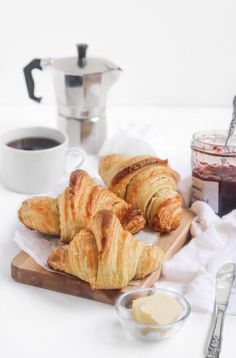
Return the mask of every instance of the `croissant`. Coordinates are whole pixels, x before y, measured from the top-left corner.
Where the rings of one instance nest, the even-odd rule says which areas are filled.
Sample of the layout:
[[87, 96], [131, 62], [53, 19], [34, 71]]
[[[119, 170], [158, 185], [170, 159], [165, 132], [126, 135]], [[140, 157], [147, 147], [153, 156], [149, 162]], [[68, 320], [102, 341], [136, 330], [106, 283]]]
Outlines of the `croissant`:
[[156, 246], [146, 246], [142, 241], [138, 240], [130, 233], [123, 229], [117, 217], [111, 211], [105, 210], [101, 210], [90, 220], [88, 228], [80, 231], [69, 244], [53, 250], [48, 258], [48, 264], [52, 269], [68, 273], [77, 277], [89, 283], [93, 289], [120, 289], [126, 287], [130, 280], [142, 278], [159, 268], [164, 254], [162, 250]]
[[182, 197], [177, 193], [176, 180], [176, 175], [168, 165], [168, 161], [147, 155], [143, 156], [130, 157], [126, 155], [116, 154], [106, 156], [100, 160], [99, 172], [104, 181], [108, 185], [108, 189], [129, 203], [134, 207], [142, 211], [149, 225], [153, 230], [161, 232], [168, 232], [177, 228], [180, 224], [182, 213]]
[[61, 236], [61, 241], [68, 244], [80, 230], [86, 228], [90, 220], [96, 212], [102, 209], [109, 209], [116, 214], [122, 224], [123, 228], [133, 233], [140, 231], [145, 225], [145, 220], [140, 210], [135, 209], [129, 204], [124, 201], [111, 192], [104, 188], [97, 186], [86, 172], [82, 170], [76, 170], [71, 175], [69, 185], [61, 195], [55, 199], [48, 197], [34, 197], [23, 202], [18, 214], [21, 222], [27, 227], [49, 235]]

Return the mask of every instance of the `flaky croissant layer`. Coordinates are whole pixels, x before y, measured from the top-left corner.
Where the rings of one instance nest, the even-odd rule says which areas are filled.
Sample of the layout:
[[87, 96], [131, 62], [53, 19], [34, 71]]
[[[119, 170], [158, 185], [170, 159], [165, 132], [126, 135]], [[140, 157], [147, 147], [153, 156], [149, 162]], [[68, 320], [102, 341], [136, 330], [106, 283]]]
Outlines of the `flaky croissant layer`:
[[71, 274], [89, 283], [92, 288], [103, 289], [120, 289], [126, 287], [130, 280], [134, 279], [142, 278], [159, 268], [163, 258], [163, 252], [160, 248], [152, 246], [146, 246], [143, 242], [138, 240], [130, 233], [124, 230], [116, 216], [111, 211], [105, 210], [98, 211], [90, 222], [87, 229], [79, 232], [69, 244], [53, 250], [48, 259], [48, 265], [53, 269]]
[[162, 232], [168, 232], [177, 228], [180, 224], [182, 213], [182, 196], [177, 192], [176, 181], [176, 175], [168, 165], [168, 161], [147, 155], [143, 156], [130, 157], [126, 155], [118, 154], [106, 156], [100, 160], [99, 172], [104, 182], [108, 185], [108, 189], [129, 203], [134, 207], [141, 210], [144, 214], [149, 226], [154, 230]]
[[61, 241], [65, 243], [70, 242], [77, 233], [88, 226], [90, 220], [96, 212], [102, 209], [108, 209], [116, 214], [124, 228], [132, 233], [140, 231], [145, 226], [145, 220], [140, 210], [134, 208], [123, 200], [118, 197], [113, 193], [104, 188], [97, 186], [86, 172], [82, 170], [76, 170], [71, 174], [69, 186], [65, 190], [59, 197], [55, 199], [48, 197], [37, 197], [24, 201], [19, 211], [19, 219], [27, 227], [49, 235], [61, 236]]

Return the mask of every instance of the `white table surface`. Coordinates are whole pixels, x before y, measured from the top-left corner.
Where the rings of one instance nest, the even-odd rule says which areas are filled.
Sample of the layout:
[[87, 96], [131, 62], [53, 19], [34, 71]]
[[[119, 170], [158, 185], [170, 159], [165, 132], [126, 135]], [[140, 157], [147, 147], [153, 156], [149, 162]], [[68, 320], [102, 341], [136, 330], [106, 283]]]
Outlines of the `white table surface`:
[[[15, 227], [17, 209], [24, 196], [19, 194], [9, 192], [0, 185], [0, 330], [0, 354], [2, 358], [47, 358], [51, 357], [64, 358], [68, 357], [73, 358], [95, 357], [110, 358], [132, 357], [167, 358], [197, 358], [204, 357], [204, 347], [210, 323], [211, 314], [193, 312], [184, 327], [175, 338], [159, 343], [148, 343], [136, 340], [128, 335], [120, 324], [114, 310], [113, 306], [17, 283], [11, 279], [10, 270], [10, 262], [19, 251], [16, 244], [11, 240]], [[123, 108], [110, 108], [108, 114], [110, 129], [114, 130], [116, 123], [126, 124], [139, 121], [148, 125], [157, 126], [166, 137], [168, 132], [172, 144], [188, 153], [191, 134], [197, 130], [209, 128], [222, 128], [226, 127], [231, 116], [231, 109], [223, 108], [202, 109], [184, 108], [127, 107]], [[0, 108], [0, 134], [9, 129], [31, 125], [56, 126], [55, 109], [36, 105], [20, 108], [4, 107]], [[236, 316], [227, 316], [225, 322], [222, 358], [236, 357], [236, 342], [235, 338], [236, 324]]]

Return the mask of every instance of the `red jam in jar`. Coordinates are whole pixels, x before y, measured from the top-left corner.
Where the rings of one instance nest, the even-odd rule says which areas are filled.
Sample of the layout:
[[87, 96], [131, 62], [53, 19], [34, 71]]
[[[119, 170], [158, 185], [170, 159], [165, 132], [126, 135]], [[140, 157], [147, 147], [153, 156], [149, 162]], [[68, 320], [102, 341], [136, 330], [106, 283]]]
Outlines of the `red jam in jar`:
[[230, 212], [231, 210], [236, 209], [236, 135], [232, 138], [228, 147], [226, 149], [225, 144], [227, 133], [226, 131], [203, 131], [194, 134], [191, 145], [192, 151], [192, 189], [191, 202], [195, 202], [197, 200], [202, 200], [208, 203], [218, 215], [222, 216]]

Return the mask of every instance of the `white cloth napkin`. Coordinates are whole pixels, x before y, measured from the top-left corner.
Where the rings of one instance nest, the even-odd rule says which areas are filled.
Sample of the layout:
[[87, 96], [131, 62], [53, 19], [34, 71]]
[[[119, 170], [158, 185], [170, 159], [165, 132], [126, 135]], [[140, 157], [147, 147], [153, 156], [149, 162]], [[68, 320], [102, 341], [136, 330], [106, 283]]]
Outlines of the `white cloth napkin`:
[[[183, 294], [190, 302], [193, 309], [201, 311], [213, 311], [215, 295], [215, 280], [217, 272], [221, 265], [227, 262], [232, 262], [236, 264], [236, 209], [220, 219], [206, 203], [198, 201], [192, 205], [192, 209], [196, 214], [191, 227], [192, 240], [184, 247], [171, 259], [164, 263], [162, 272], [164, 277], [155, 286], [160, 287], [171, 288]], [[236, 280], [234, 280], [231, 296], [227, 313], [236, 314]]]
[[[193, 238], [190, 243], [183, 248], [170, 260], [165, 263], [163, 267], [163, 278], [155, 285], [158, 287], [164, 287], [175, 290], [183, 294], [190, 302], [193, 309], [201, 311], [213, 311], [214, 307], [215, 291], [215, 280], [216, 274], [221, 265], [227, 261], [236, 263], [236, 210], [220, 219], [207, 204], [203, 202], [197, 202], [192, 205], [192, 210], [197, 214], [192, 224], [191, 231]], [[178, 188], [184, 199], [184, 205], [188, 207], [190, 202], [191, 182], [191, 162], [190, 153], [176, 148], [158, 131], [158, 126], [134, 125], [131, 129], [123, 128], [119, 128], [112, 137], [106, 142], [99, 155], [104, 155], [118, 152], [130, 155], [139, 155], [144, 154], [157, 155], [163, 159], [168, 158], [170, 166], [177, 171], [181, 177]], [[227, 313], [236, 314], [236, 280], [235, 279]]]

